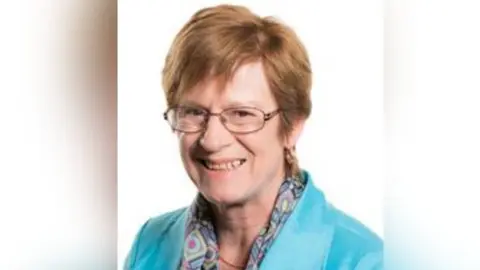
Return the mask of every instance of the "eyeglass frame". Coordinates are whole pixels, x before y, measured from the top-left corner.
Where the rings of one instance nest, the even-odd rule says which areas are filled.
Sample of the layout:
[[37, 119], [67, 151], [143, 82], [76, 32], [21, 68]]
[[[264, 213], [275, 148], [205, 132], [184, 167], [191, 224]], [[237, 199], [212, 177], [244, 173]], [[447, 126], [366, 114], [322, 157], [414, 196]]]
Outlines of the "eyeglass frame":
[[[223, 126], [230, 132], [234, 134], [248, 134], [252, 133], [257, 132], [264, 128], [267, 122], [284, 110], [279, 108], [272, 111], [268, 113], [264, 112], [263, 110], [256, 107], [250, 106], [242, 106], [227, 108], [217, 113], [214, 113], [206, 109], [193, 106], [186, 106], [179, 105], [170, 107], [163, 113], [163, 117], [167, 122], [173, 131], [177, 131], [185, 133], [196, 133], [200, 132], [205, 131], [206, 127], [211, 116], [218, 116]], [[252, 131], [244, 132], [239, 132], [230, 130], [220, 116], [226, 111], [236, 109], [243, 109], [241, 108], [248, 109], [253, 109], [262, 113], [263, 115], [263, 120], [262, 125], [258, 128]], [[177, 129], [173, 127], [168, 119], [168, 113], [172, 110], [180, 108], [186, 108], [193, 108], [205, 111], [206, 113], [204, 121], [202, 122], [202, 126], [199, 130], [195, 131], [185, 131]]]

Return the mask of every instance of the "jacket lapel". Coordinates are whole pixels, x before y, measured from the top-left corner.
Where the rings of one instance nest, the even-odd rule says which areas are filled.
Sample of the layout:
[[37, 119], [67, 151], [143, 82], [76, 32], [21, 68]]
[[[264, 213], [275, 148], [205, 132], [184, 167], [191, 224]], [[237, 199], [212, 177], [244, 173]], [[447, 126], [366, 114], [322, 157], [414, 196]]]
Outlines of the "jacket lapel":
[[180, 261], [183, 254], [183, 249], [185, 229], [185, 224], [187, 219], [188, 209], [187, 207], [180, 216], [171, 227], [171, 231], [165, 235], [159, 245], [159, 257], [154, 268], [152, 269], [167, 270], [178, 270]]
[[264, 260], [259, 269], [272, 270], [270, 269], [281, 270], [310, 269], [322, 269], [327, 251], [331, 241], [332, 234], [331, 232], [332, 228], [325, 221], [325, 212], [326, 204], [324, 196], [313, 184], [308, 173], [304, 172], [307, 183], [304, 193], [290, 217], [287, 221], [270, 249], [266, 254]]

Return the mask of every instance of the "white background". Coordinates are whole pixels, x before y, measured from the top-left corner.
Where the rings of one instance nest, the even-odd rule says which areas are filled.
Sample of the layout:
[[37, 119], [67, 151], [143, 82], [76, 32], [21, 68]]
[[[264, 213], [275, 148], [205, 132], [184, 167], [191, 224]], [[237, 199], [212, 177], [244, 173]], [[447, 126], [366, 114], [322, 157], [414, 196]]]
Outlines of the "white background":
[[[316, 180], [335, 202], [375, 228], [382, 227], [373, 207], [382, 205], [362, 199], [362, 183], [375, 183], [375, 173], [385, 169], [385, 211], [386, 269], [480, 269], [479, 197], [480, 169], [480, 37], [478, 33], [480, 2], [467, 0], [385, 0], [384, 17], [375, 2], [353, 1], [318, 2], [315, 7], [299, 0], [288, 4], [262, 1], [266, 15], [276, 13], [296, 24], [312, 55], [317, 76], [314, 88], [314, 114], [302, 142], [301, 152], [302, 164], [314, 173]], [[0, 1], [0, 126], [0, 237], [1, 269], [114, 269], [111, 252], [115, 247], [116, 220], [115, 215], [116, 190], [115, 177], [109, 176], [113, 171], [115, 137], [108, 126], [116, 122], [102, 96], [106, 78], [98, 59], [103, 35], [94, 34], [107, 21], [106, 10], [111, 0], [8, 0]], [[135, 232], [146, 217], [181, 205], [189, 199], [186, 193], [193, 192], [184, 177], [166, 179], [157, 172], [169, 167], [164, 164], [177, 164], [174, 138], [168, 134], [159, 114], [163, 102], [158, 73], [171, 37], [192, 12], [206, 3], [200, 1], [163, 4], [159, 1], [119, 0], [119, 7], [119, 197], [119, 261]], [[377, 111], [380, 104], [372, 101], [377, 80], [364, 76], [367, 72], [380, 73], [372, 63], [383, 60], [375, 55], [381, 51], [382, 38], [376, 30], [385, 25], [384, 114], [374, 113], [358, 122], [366, 129], [355, 129], [341, 112], [355, 111], [354, 119], [368, 115], [359, 106]], [[386, 142], [385, 157], [379, 167], [366, 155], [359, 158], [362, 149], [375, 150], [368, 143], [376, 140], [374, 117], [385, 118]], [[365, 169], [354, 178], [348, 178], [349, 168], [341, 169], [339, 153], [345, 153], [345, 165], [352, 165], [355, 158]], [[305, 144], [316, 135], [316, 160], [311, 160]], [[340, 126], [355, 132], [344, 141], [334, 139], [342, 134]], [[336, 96], [349, 91], [359, 102], [346, 102], [348, 96]], [[84, 77], [84, 72], [94, 76], [100, 83]], [[87, 61], [88, 65], [81, 65], [71, 56]], [[159, 186], [167, 181], [175, 186], [167, 188]], [[367, 195], [374, 198], [382, 192], [373, 191]], [[147, 100], [148, 93], [154, 93], [156, 100]], [[348, 89], [355, 79], [358, 87]], [[352, 189], [360, 191], [343, 196]], [[184, 191], [178, 196], [171, 191]], [[368, 212], [363, 205], [373, 206]], [[170, 154], [162, 157], [163, 150]]]
[[[300, 165], [313, 175], [315, 184], [325, 192], [328, 199], [341, 209], [359, 219], [379, 234], [383, 236], [383, 148], [384, 144], [383, 105], [383, 18], [382, 1], [229, 1], [245, 5], [259, 15], [275, 15], [295, 29], [305, 44], [310, 55], [314, 75], [312, 95], [313, 103], [313, 112], [298, 146]], [[194, 12], [200, 8], [220, 3], [216, 1], [119, 1], [118, 76], [119, 105], [118, 114], [118, 261], [122, 263], [137, 231], [147, 218], [187, 205], [192, 201], [195, 191], [182, 166], [175, 137], [162, 117], [165, 105], [160, 75], [164, 59], [175, 34]]]

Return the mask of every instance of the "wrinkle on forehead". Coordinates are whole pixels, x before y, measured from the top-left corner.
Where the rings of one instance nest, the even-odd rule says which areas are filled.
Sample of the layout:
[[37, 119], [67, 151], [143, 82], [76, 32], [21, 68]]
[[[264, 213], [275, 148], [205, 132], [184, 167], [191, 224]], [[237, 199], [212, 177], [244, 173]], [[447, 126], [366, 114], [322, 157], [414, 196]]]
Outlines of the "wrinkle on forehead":
[[244, 64], [238, 67], [230, 80], [227, 81], [225, 76], [211, 76], [203, 80], [184, 95], [181, 103], [193, 103], [201, 106], [210, 108], [218, 106], [218, 107], [237, 106], [242, 104], [249, 105], [257, 105], [256, 107], [270, 108], [275, 106], [276, 104], [273, 94], [270, 89], [261, 61], [257, 61]]

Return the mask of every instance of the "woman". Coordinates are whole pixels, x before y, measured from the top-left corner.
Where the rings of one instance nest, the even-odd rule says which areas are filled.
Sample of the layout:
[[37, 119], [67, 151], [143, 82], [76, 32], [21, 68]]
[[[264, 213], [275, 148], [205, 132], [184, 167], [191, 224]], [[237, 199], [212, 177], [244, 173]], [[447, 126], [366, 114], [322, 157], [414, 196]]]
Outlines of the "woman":
[[309, 172], [299, 168], [295, 153], [295, 146], [311, 110], [311, 68], [305, 48], [291, 29], [271, 18], [260, 18], [243, 7], [228, 4], [199, 10], [176, 36], [166, 60], [163, 72], [163, 81], [168, 107], [164, 116], [179, 139], [180, 152], [185, 169], [198, 190], [198, 195], [190, 206], [148, 220], [138, 233], [126, 261], [126, 269], [316, 269], [380, 269], [383, 243], [377, 236], [357, 221], [328, 204], [321, 191], [314, 186]]

